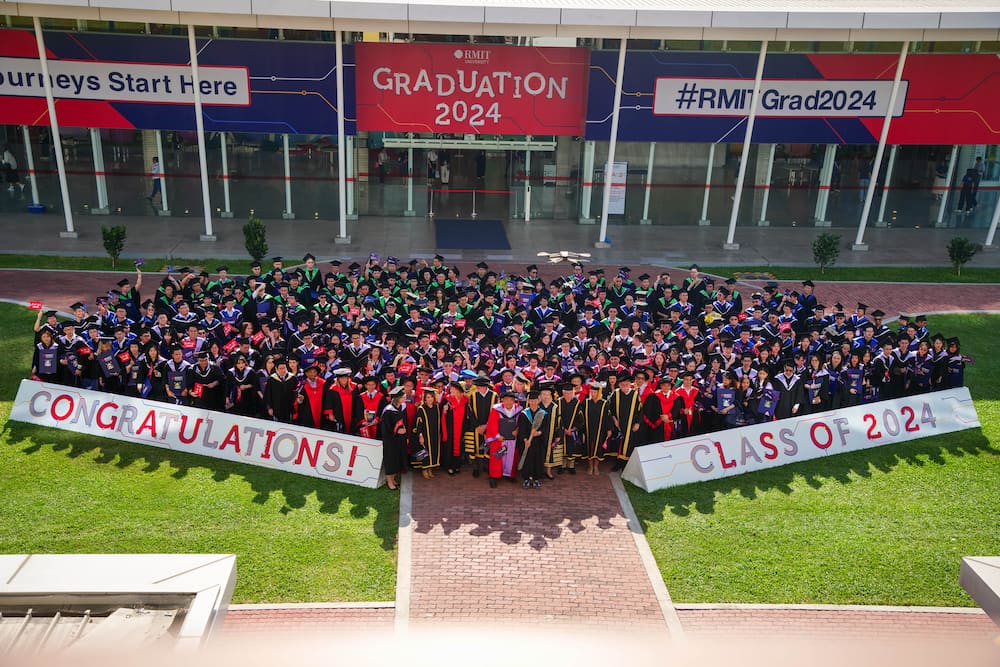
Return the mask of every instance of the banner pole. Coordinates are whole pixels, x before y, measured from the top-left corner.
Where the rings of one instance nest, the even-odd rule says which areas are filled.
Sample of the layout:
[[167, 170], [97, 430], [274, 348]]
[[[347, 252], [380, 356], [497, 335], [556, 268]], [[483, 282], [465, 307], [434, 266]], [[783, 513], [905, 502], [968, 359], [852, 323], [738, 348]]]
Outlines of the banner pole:
[[66, 230], [60, 233], [61, 238], [79, 238], [75, 231], [66, 171], [59, 126], [56, 113], [48, 64], [46, 48], [39, 18], [35, 16], [33, 20], [34, 29], [41, 68], [50, 126], [51, 141], [55, 156], [66, 225]]
[[[880, 168], [897, 99], [910, 42], [906, 39], [902, 44], [889, 100], [875, 157], [873, 161], [873, 175], [870, 179], [860, 220], [857, 235], [851, 250], [864, 251], [868, 250], [868, 246], [864, 241], [864, 236], [874, 196], [874, 192], [877, 185], [877, 173]], [[942, 212], [945, 203], [942, 199]]]
[[619, 124], [622, 87], [627, 49], [627, 36], [623, 35], [620, 40], [619, 53], [615, 83], [615, 92], [613, 100], [612, 119], [607, 160], [605, 166], [600, 229], [598, 238], [594, 247], [601, 248], [611, 247], [607, 239], [607, 230], [613, 171]]
[[338, 158], [338, 193], [339, 233], [335, 238], [335, 244], [351, 244], [351, 238], [347, 234], [347, 215], [346, 152], [347, 148], [345, 138], [344, 99], [343, 32], [338, 29], [335, 33], [336, 64], [337, 102]]
[[201, 241], [214, 241], [218, 239], [213, 232], [211, 206], [209, 190], [207, 160], [201, 93], [194, 25], [188, 23], [188, 37], [194, 93], [194, 108], [198, 141], [202, 196], [202, 201], [205, 220], [205, 233], [199, 237]]
[[748, 156], [761, 86], [764, 66], [768, 44], [768, 40], [764, 39], [761, 43], [752, 95], [750, 102], [750, 108], [747, 118], [747, 124], [736, 183], [736, 188], [732, 202], [732, 207], [727, 239], [723, 247], [726, 250], [739, 250], [740, 246], [735, 241], [735, 231], [742, 195], [742, 190], [745, 178]]

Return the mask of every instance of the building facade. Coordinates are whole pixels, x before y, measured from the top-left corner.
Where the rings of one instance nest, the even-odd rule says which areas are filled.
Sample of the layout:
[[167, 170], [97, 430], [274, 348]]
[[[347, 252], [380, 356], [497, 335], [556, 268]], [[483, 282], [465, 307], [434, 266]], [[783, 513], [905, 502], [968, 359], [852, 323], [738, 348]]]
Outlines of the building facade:
[[594, 241], [602, 242], [608, 225], [724, 225], [735, 249], [740, 228], [763, 226], [840, 227], [863, 249], [868, 226], [978, 228], [992, 245], [1000, 207], [1000, 56], [1000, 13], [976, 2], [912, 12], [903, 3], [877, 2], [863, 12], [839, 1], [813, 7], [760, 1], [738, 11], [666, 1], [658, 9], [624, 1], [569, 8], [543, 2], [521, 7], [509, 2], [447, 4], [221, 0], [67, 0], [62, 4], [0, 1], [0, 134], [20, 164], [3, 200], [3, 211], [34, 209], [65, 216], [68, 235], [78, 215], [149, 215], [205, 218], [204, 239], [213, 238], [213, 219], [255, 216], [327, 225], [335, 239], [348, 240], [348, 221], [363, 216], [432, 216], [543, 219], [595, 225]]

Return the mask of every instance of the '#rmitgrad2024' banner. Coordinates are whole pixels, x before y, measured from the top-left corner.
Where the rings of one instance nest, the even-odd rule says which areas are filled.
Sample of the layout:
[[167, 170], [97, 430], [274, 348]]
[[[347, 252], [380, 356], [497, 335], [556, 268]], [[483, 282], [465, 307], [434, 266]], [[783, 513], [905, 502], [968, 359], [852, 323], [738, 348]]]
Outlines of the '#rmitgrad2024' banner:
[[372, 488], [381, 484], [382, 442], [332, 432], [217, 412], [22, 379], [10, 416], [12, 420], [132, 443], [197, 454], [210, 457]]
[[852, 451], [897, 444], [910, 440], [979, 427], [980, 423], [968, 389], [964, 387], [797, 417], [638, 447], [633, 451], [622, 477], [649, 492], [665, 488], [726, 477]]

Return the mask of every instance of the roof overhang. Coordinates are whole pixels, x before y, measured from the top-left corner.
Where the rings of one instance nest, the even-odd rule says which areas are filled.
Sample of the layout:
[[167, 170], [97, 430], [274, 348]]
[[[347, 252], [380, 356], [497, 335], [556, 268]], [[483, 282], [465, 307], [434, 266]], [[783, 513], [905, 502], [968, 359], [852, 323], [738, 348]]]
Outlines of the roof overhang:
[[927, 41], [990, 41], [1000, 39], [1000, 9], [994, 0], [866, 0], [624, 0], [467, 0], [449, 2], [412, 0], [27, 0], [19, 2], [0, 2], [0, 14], [62, 18], [255, 27], [449, 34], [578, 37], [624, 37], [648, 39], [751, 39], [833, 41], [897, 41], [905, 39]]

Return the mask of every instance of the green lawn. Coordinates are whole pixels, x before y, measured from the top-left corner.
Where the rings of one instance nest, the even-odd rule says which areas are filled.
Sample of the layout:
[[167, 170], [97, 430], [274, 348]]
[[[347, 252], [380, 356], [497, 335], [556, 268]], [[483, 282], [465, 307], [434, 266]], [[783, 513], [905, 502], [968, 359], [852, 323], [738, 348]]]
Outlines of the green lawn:
[[995, 356], [995, 333], [1000, 327], [1000, 316], [934, 316], [934, 329], [960, 335], [964, 351], [978, 358], [966, 374], [983, 428], [823, 459], [715, 481], [667, 489], [651, 494], [626, 484], [672, 598], [679, 602], [818, 603], [975, 606], [958, 584], [960, 557], [970, 555], [1000, 555], [1000, 385], [1000, 363]]
[[3, 507], [0, 516], [0, 553], [206, 552], [236, 554], [238, 580], [233, 602], [377, 601], [394, 599], [398, 496], [384, 489], [372, 490], [234, 463], [7, 421], [18, 381], [26, 376], [30, 361], [33, 312], [0, 303], [0, 485]]

